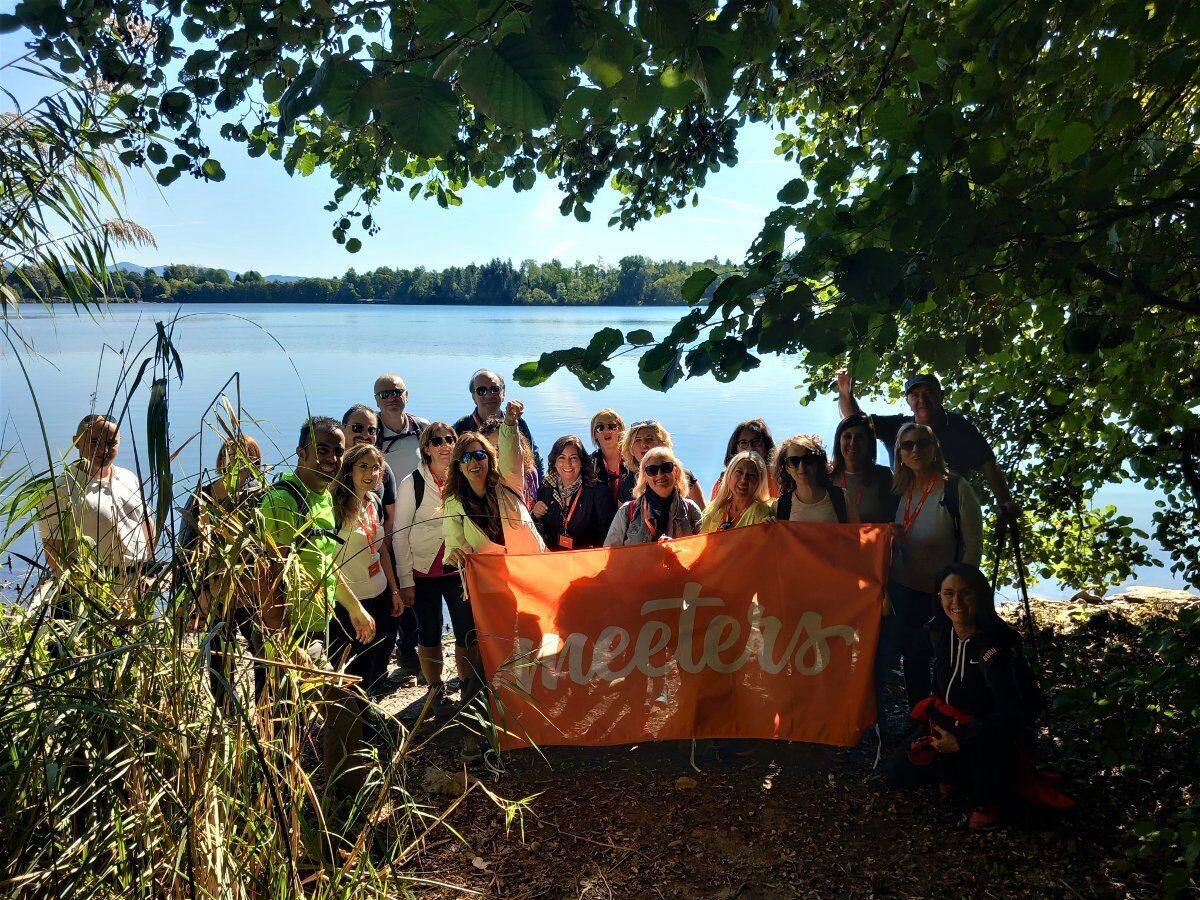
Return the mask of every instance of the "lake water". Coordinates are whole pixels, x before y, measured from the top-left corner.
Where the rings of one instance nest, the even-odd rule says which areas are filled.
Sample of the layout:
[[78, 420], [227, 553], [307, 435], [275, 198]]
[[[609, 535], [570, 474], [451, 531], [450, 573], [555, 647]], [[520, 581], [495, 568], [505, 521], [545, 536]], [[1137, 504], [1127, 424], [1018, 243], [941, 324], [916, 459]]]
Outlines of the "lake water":
[[[106, 410], [118, 389], [123, 369], [145, 357], [144, 344], [153, 337], [155, 321], [176, 317], [173, 340], [183, 359], [184, 381], [171, 387], [172, 446], [179, 447], [199, 430], [202, 419], [231, 377], [238, 375], [245, 430], [261, 440], [269, 464], [291, 457], [306, 409], [338, 418], [355, 402], [371, 404], [374, 378], [385, 371], [400, 373], [410, 390], [409, 411], [426, 418], [453, 421], [472, 410], [467, 381], [480, 366], [495, 369], [510, 380], [508, 396], [523, 400], [534, 436], [544, 453], [558, 436], [573, 432], [587, 440], [588, 421], [595, 410], [608, 405], [630, 420], [655, 419], [671, 430], [679, 456], [708, 489], [720, 470], [728, 435], [737, 421], [761, 415], [778, 439], [799, 432], [815, 432], [830, 440], [838, 420], [836, 397], [801, 407], [795, 358], [776, 355], [727, 386], [707, 377], [684, 381], [665, 394], [649, 390], [638, 380], [634, 355], [615, 360], [613, 385], [600, 392], [588, 391], [565, 370], [529, 391], [511, 383], [514, 367], [550, 349], [584, 345], [600, 327], [647, 328], [660, 337], [678, 319], [679, 309], [349, 306], [189, 305], [130, 304], [82, 314], [67, 309], [26, 308], [12, 324], [28, 347], [0, 345], [0, 448], [12, 451], [1, 471], [28, 463], [44, 470], [46, 457], [34, 401], [21, 370], [22, 362], [33, 385], [49, 445], [57, 454], [67, 450], [77, 421], [91, 409]], [[203, 445], [204, 464], [212, 466], [217, 444], [210, 432], [184, 447], [175, 464], [177, 485], [195, 483]], [[1118, 504], [1144, 528], [1149, 521], [1154, 495], [1132, 485], [1106, 490], [1104, 500]], [[119, 464], [132, 467], [133, 443], [143, 441], [147, 390], [144, 383], [130, 403], [133, 428], [126, 426]], [[1144, 584], [1183, 587], [1162, 569], [1140, 573]], [[33, 540], [24, 540], [14, 549], [32, 556]], [[1062, 595], [1054, 585], [1040, 584], [1038, 594]], [[900, 408], [863, 403], [871, 411], [896, 411]]]

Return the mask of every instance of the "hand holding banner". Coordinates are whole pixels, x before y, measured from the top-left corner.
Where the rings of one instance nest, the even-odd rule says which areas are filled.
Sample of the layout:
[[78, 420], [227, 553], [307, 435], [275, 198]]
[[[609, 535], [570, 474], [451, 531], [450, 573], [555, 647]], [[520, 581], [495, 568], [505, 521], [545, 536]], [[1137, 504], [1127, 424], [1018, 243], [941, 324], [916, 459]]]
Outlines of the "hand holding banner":
[[484, 663], [500, 702], [492, 709], [505, 748], [529, 745], [610, 745], [652, 740], [723, 737], [792, 739], [852, 747], [875, 719], [872, 675], [882, 613], [891, 538], [889, 526], [770, 523], [656, 544], [526, 556], [479, 555], [469, 558], [467, 580]]

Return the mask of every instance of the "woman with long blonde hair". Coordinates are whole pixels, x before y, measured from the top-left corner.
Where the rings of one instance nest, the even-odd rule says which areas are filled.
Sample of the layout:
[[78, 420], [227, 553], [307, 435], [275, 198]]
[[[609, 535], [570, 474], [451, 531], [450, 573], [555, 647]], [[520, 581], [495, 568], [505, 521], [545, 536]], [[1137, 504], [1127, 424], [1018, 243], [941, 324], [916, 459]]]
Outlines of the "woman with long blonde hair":
[[[625, 432], [621, 442], [621, 452], [626, 472], [622, 480], [617, 497], [618, 503], [624, 503], [634, 498], [634, 488], [638, 481], [641, 462], [647, 451], [654, 448], [662, 447], [672, 451], [672, 458], [674, 458], [673, 442], [670, 434], [664, 426], [653, 420], [644, 420], [633, 423]], [[687, 481], [686, 496], [694, 502], [702, 511], [706, 503], [703, 492], [693, 472], [684, 469]]]
[[688, 476], [670, 448], [661, 446], [649, 449], [642, 456], [632, 499], [621, 506], [615, 515], [604, 543], [606, 547], [627, 546], [688, 536], [698, 533], [702, 513], [699, 507], [687, 495], [689, 484]]
[[719, 481], [719, 487], [712, 502], [706, 509], [700, 524], [700, 532], [705, 533], [756, 524], [766, 521], [772, 517], [767, 469], [762, 456], [757, 451], [742, 451], [733, 455]]
[[932, 651], [924, 627], [936, 609], [934, 593], [936, 576], [947, 566], [955, 562], [978, 566], [982, 555], [982, 518], [978, 500], [969, 483], [951, 474], [936, 435], [927, 425], [908, 423], [899, 428], [895, 445], [893, 491], [899, 498], [894, 527], [895, 537], [888, 593], [892, 614], [884, 619], [884, 638], [880, 644], [902, 658], [905, 685], [910, 709], [931, 693], [930, 666]]

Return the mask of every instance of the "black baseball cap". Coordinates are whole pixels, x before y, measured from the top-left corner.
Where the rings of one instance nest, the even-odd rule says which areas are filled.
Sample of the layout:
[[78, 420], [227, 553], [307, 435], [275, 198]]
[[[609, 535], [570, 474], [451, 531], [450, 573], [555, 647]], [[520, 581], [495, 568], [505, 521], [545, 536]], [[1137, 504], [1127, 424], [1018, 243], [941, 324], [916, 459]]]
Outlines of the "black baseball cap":
[[922, 385], [928, 385], [939, 390], [941, 389], [940, 383], [937, 377], [931, 374], [919, 374], [907, 379], [904, 384], [904, 392], [906, 395], [917, 386]]

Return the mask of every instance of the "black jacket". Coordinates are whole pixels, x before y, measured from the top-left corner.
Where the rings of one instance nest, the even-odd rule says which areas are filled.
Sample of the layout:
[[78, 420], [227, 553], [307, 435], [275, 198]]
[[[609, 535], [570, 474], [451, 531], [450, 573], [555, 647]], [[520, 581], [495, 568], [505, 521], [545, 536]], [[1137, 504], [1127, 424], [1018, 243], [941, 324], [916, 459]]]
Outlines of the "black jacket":
[[[580, 486], [579, 500], [571, 517], [566, 533], [574, 542], [572, 549], [583, 549], [603, 546], [617, 508], [611, 489], [604, 481]], [[549, 550], [567, 549], [559, 545], [559, 538], [563, 531], [565, 512], [555, 499], [551, 486], [543, 481], [536, 498], [548, 506], [547, 513], [535, 520]]]
[[958, 639], [948, 619], [938, 615], [926, 625], [934, 650], [934, 693], [947, 703], [975, 718], [960, 729], [959, 740], [966, 748], [979, 741], [1003, 741], [1017, 736], [1025, 725], [1031, 723], [1042, 703], [1023, 656], [1020, 636], [1012, 629], [1000, 622], [986, 627], [965, 642]]
[[603, 453], [598, 449], [589, 454], [590, 463], [595, 477], [598, 482], [607, 486], [616, 504], [621, 485], [627, 473], [623, 461], [620, 465], [619, 471], [614, 475], [610, 475], [605, 465]]

